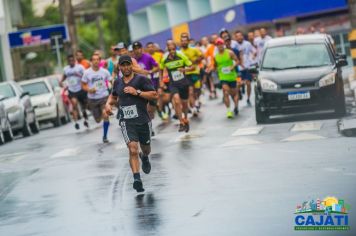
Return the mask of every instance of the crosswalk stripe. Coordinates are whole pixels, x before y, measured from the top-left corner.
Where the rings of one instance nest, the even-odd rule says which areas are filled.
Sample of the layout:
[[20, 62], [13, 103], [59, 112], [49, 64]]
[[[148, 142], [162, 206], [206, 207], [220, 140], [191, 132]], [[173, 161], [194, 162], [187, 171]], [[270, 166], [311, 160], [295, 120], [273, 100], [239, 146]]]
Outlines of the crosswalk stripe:
[[293, 132], [310, 131], [316, 131], [320, 130], [323, 124], [320, 122], [301, 122], [303, 123], [298, 123], [294, 124], [291, 130]]
[[221, 145], [221, 147], [226, 147], [239, 146], [250, 145], [257, 144], [261, 144], [262, 142], [249, 138], [248, 138], [242, 137], [244, 138], [239, 138], [229, 141], [226, 143]]
[[73, 156], [77, 155], [79, 151], [79, 149], [77, 148], [69, 148], [65, 149], [56, 153], [49, 157], [52, 158], [50, 159], [59, 158]]
[[259, 134], [264, 128], [263, 126], [256, 126], [254, 127], [240, 128], [235, 131], [232, 135], [233, 136], [240, 136], [255, 135]]
[[294, 135], [282, 140], [284, 142], [292, 142], [299, 141], [316, 140], [325, 139], [326, 137], [313, 134], [305, 133], [299, 133], [301, 134]]

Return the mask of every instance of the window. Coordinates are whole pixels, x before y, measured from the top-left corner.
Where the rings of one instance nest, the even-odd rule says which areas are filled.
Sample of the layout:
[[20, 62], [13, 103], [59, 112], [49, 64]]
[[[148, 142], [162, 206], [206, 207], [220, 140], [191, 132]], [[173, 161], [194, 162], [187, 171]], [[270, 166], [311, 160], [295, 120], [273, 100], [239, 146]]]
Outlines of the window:
[[45, 82], [38, 82], [34, 83], [22, 85], [22, 89], [30, 94], [30, 96], [34, 96], [48, 93], [50, 92]]
[[17, 96], [16, 95], [13, 89], [10, 84], [5, 83], [0, 85], [0, 96], [1, 96], [9, 98]]

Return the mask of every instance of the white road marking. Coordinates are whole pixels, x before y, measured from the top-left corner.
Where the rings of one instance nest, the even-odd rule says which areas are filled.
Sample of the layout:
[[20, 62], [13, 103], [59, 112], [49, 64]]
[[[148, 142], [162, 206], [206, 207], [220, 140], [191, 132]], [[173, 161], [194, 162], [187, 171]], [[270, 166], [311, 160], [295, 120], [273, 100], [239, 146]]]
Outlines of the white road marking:
[[320, 122], [301, 122], [303, 123], [298, 123], [293, 126], [291, 130], [293, 132], [310, 131], [316, 131], [320, 130], [323, 124]]
[[235, 131], [232, 135], [233, 136], [240, 136], [255, 135], [259, 134], [264, 128], [263, 126], [256, 126], [254, 127], [240, 128]]
[[220, 146], [223, 147], [239, 146], [250, 145], [257, 144], [261, 144], [261, 142], [250, 138], [239, 138], [232, 140]]
[[73, 156], [77, 155], [79, 151], [79, 149], [77, 148], [69, 148], [65, 149], [56, 153], [49, 157], [52, 158], [50, 159], [59, 158]]
[[301, 134], [294, 135], [287, 138], [281, 141], [288, 142], [304, 141], [311, 140], [316, 140], [325, 139], [326, 137], [321, 136], [313, 134], [305, 133], [299, 133]]
[[115, 147], [116, 150], [125, 149], [127, 148], [127, 145], [124, 143], [120, 143], [122, 144], [117, 144]]
[[185, 134], [183, 134], [178, 137], [174, 140], [170, 141], [172, 142], [176, 142], [175, 143], [179, 142], [183, 142], [190, 141], [190, 140], [199, 138], [204, 136], [205, 132], [193, 131], [192, 132]]

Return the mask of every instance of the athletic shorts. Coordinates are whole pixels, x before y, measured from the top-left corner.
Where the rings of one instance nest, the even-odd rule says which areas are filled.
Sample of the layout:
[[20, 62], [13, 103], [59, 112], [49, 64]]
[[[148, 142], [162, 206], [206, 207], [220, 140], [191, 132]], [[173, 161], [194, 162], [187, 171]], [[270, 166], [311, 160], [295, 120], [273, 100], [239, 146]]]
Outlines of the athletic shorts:
[[189, 81], [189, 85], [192, 86], [194, 86], [199, 80], [200, 82], [200, 76], [197, 74], [188, 74], [190, 75], [186, 75], [186, 77]]
[[232, 82], [228, 81], [221, 81], [220, 84], [221, 82], [221, 86], [225, 85], [225, 84], [229, 86], [231, 88], [237, 88], [237, 81], [230, 81]]
[[252, 77], [253, 78], [251, 73], [247, 70], [244, 70], [240, 71], [242, 81], [243, 80], [245, 80], [252, 81]]
[[159, 78], [152, 78], [151, 80], [152, 84], [156, 91], [158, 90], [159, 86]]
[[172, 95], [173, 95], [177, 93], [178, 93], [181, 99], [183, 100], [187, 100], [189, 97], [189, 86], [172, 86], [171, 84], [170, 89]]
[[128, 122], [124, 121], [120, 121], [120, 125], [123, 137], [126, 144], [128, 144], [131, 142], [140, 142], [140, 144], [145, 145], [150, 145], [151, 141], [151, 136], [152, 126], [151, 122], [150, 122], [143, 124], [135, 124]]
[[81, 90], [77, 92], [72, 92], [68, 90], [69, 95], [67, 96], [71, 99], [72, 98], [76, 98], [81, 104], [85, 104], [87, 101], [87, 92], [83, 90]]
[[88, 99], [88, 107], [94, 117], [95, 120], [98, 120], [102, 118], [102, 114], [105, 107], [105, 105], [107, 101], [108, 97], [103, 97], [105, 98], [97, 99]]

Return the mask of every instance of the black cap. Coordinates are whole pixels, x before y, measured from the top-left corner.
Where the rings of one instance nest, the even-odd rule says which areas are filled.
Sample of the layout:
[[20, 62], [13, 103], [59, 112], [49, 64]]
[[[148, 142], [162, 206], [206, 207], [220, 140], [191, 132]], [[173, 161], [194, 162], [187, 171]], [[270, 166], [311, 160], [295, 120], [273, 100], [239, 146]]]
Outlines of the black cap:
[[220, 37], [222, 34], [222, 33], [227, 32], [228, 34], [228, 30], [226, 28], [222, 28], [219, 32]]
[[119, 65], [121, 65], [126, 62], [130, 63], [131, 64], [132, 64], [132, 60], [130, 56], [126, 55], [122, 55], [124, 56], [120, 56], [119, 61]]
[[133, 41], [132, 48], [142, 48], [142, 46], [141, 42], [137, 41], [135, 41], [134, 43]]

